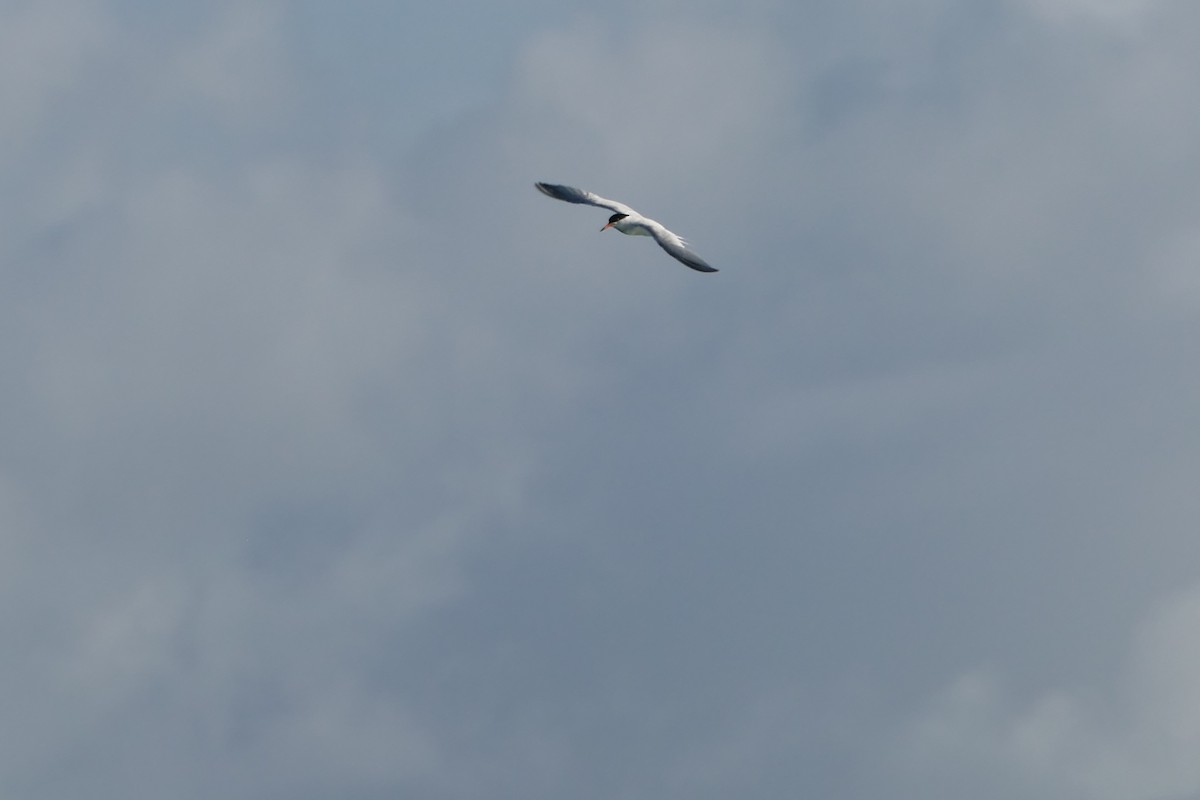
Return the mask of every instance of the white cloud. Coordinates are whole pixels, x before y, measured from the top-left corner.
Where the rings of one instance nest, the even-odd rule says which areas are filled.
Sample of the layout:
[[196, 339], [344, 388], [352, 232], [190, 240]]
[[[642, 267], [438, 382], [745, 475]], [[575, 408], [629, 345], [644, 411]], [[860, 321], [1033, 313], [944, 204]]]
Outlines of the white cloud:
[[547, 104], [561, 117], [594, 133], [608, 165], [634, 180], [639, 173], [651, 173], [678, 192], [686, 192], [697, 169], [723, 182], [756, 156], [757, 150], [778, 134], [774, 126], [793, 114], [796, 61], [772, 36], [754, 27], [717, 27], [676, 20], [670, 24], [643, 24], [618, 32], [607, 19], [586, 18], [569, 29], [541, 32], [524, 48], [516, 76], [520, 101], [533, 105]]
[[1083, 20], [1095, 20], [1111, 25], [1129, 26], [1136, 23], [1144, 16], [1163, 4], [1163, 0], [1022, 0], [1034, 13], [1056, 23], [1071, 23]]
[[1128, 666], [1111, 691], [1102, 686], [1074, 687], [1050, 692], [1024, 703], [1005, 691], [1002, 679], [993, 671], [972, 672], [959, 677], [930, 702], [919, 718], [902, 735], [903, 761], [919, 775], [937, 780], [951, 770], [963, 770], [979, 779], [988, 774], [1028, 787], [1026, 797], [1084, 797], [1099, 800], [1156, 800], [1197, 795], [1200, 784], [1200, 656], [1200, 590], [1200, 585], [1164, 601], [1142, 624], [1134, 639]]
[[222, 9], [218, 21], [186, 43], [174, 57], [173, 68], [163, 76], [165, 92], [193, 91], [211, 105], [224, 121], [238, 125], [279, 112], [294, 95], [295, 89], [288, 71], [286, 48], [282, 33], [284, 10], [280, 3], [261, 2], [229, 4]]
[[5, 161], [15, 157], [43, 122], [46, 113], [85, 78], [96, 57], [112, 44], [114, 26], [100, 4], [68, 0], [55, 0], [51, 2], [23, 2], [6, 4], [0, 12], [0, 134]]

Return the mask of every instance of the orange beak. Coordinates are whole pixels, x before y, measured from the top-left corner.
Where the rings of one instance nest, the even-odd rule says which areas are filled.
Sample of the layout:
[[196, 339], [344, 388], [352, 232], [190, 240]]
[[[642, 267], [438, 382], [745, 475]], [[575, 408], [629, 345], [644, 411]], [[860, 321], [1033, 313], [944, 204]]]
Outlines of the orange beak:
[[609, 222], [599, 230], [602, 232], [611, 227], [612, 227], [613, 223]]

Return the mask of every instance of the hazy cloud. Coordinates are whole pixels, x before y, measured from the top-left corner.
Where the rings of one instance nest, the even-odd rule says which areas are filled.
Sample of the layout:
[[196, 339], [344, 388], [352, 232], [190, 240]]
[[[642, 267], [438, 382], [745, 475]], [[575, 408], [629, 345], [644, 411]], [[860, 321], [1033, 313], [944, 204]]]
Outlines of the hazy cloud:
[[[335, 25], [307, 4], [10, 4], [0, 10], [6, 229], [0, 487], [2, 786], [12, 796], [329, 797], [751, 796], [1188, 798], [1197, 795], [1196, 537], [1196, 221], [1195, 11], [1179, 3], [923, 4], [653, 3], [571, 8], [529, 0], [461, 24], [435, 12], [404, 11], [404, 53], [369, 31], [398, 25], [394, 11], [354, 4]], [[684, 233], [721, 273], [694, 276], [648, 242], [597, 232], [604, 214], [538, 196], [533, 180], [570, 182], [625, 201]], [[472, 53], [463, 25], [487, 25], [488, 46]]]
[[1194, 757], [1200, 734], [1200, 716], [1196, 714], [1197, 674], [1195, 631], [1200, 612], [1194, 588], [1161, 603], [1139, 629], [1123, 666], [1111, 684], [1095, 684], [1052, 691], [1024, 705], [1015, 701], [994, 673], [980, 670], [961, 676], [937, 696], [903, 737], [906, 759], [929, 777], [957, 773], [961, 783], [971, 775], [988, 774], [1040, 796], [1104, 798], [1184, 798], [1200, 793], [1200, 773]]

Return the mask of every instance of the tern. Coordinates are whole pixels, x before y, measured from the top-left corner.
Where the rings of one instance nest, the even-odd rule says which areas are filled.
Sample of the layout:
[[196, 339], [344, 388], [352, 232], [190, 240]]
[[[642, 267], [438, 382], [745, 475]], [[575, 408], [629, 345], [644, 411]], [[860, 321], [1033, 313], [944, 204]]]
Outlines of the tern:
[[718, 271], [690, 249], [684, 239], [656, 221], [643, 216], [627, 205], [601, 197], [591, 192], [568, 186], [536, 182], [535, 187], [541, 192], [553, 198], [572, 203], [592, 205], [614, 211], [601, 232], [611, 227], [627, 235], [651, 236], [670, 255], [692, 269], [709, 273]]

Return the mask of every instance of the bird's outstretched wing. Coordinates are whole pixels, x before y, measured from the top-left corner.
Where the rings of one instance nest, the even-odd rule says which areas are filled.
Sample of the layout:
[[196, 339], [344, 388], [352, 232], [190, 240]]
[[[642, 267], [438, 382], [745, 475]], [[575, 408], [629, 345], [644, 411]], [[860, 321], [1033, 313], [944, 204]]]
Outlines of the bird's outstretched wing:
[[550, 197], [571, 203], [591, 205], [609, 209], [617, 213], [629, 215], [638, 213], [630, 207], [622, 203], [601, 197], [591, 192], [568, 186], [538, 182], [534, 184], [538, 190]]
[[688, 247], [686, 242], [679, 236], [657, 222], [649, 221], [653, 223], [648, 226], [656, 242], [670, 255], [692, 269], [702, 272], [718, 272], [716, 268], [712, 267]]

